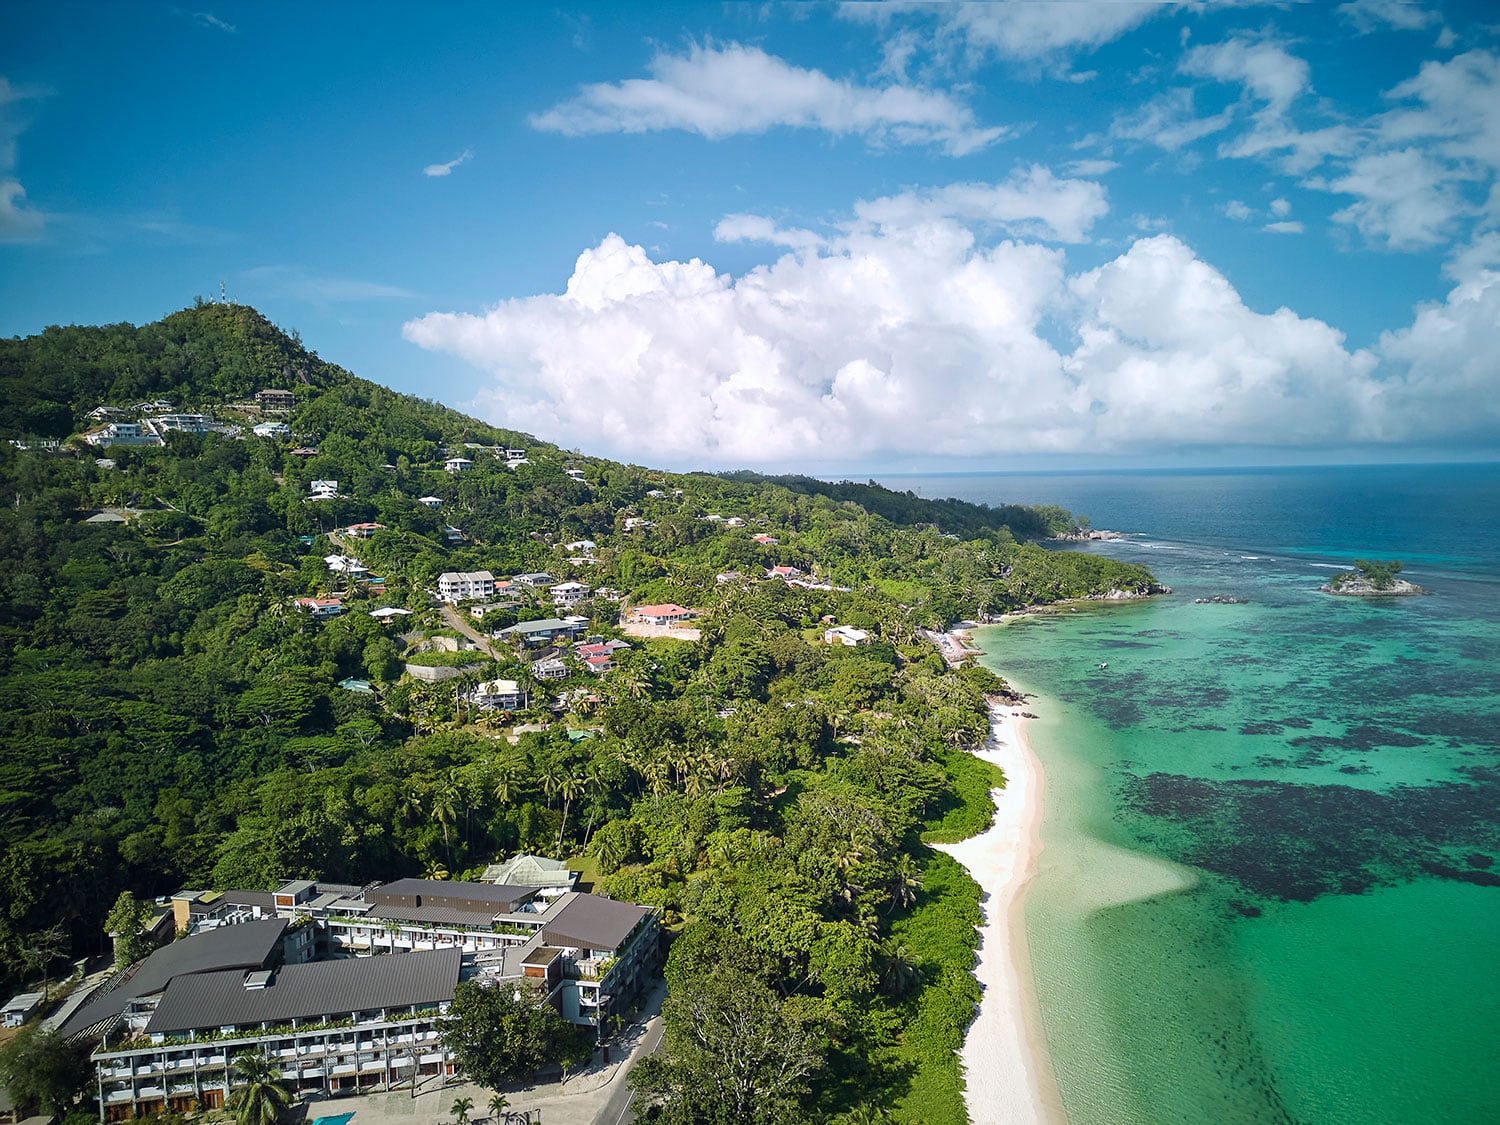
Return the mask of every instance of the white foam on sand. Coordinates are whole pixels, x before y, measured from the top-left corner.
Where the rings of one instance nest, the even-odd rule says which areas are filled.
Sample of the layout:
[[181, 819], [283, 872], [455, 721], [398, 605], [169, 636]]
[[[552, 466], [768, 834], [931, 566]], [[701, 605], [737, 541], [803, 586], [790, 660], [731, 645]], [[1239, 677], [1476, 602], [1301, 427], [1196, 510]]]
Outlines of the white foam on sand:
[[1066, 1120], [1046, 1052], [1034, 991], [1020, 899], [1023, 888], [1034, 873], [1040, 842], [1042, 771], [1026, 740], [1020, 706], [992, 706], [992, 737], [977, 755], [1001, 767], [1007, 778], [1006, 787], [992, 791], [997, 808], [993, 824], [985, 833], [954, 845], [934, 845], [962, 864], [986, 892], [981, 905], [983, 920], [975, 974], [983, 991], [978, 1014], [969, 1028], [960, 1055], [966, 1078], [965, 1102], [973, 1125], [1029, 1125]]

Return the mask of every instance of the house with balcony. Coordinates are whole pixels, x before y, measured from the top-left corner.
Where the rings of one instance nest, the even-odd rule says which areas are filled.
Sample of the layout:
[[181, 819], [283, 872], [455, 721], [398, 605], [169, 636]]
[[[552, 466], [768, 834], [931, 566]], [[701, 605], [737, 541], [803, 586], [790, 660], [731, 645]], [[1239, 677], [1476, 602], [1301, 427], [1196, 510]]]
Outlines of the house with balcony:
[[548, 618], [542, 620], [523, 622], [502, 629], [494, 634], [498, 639], [531, 646], [539, 646], [561, 641], [570, 641], [583, 635], [588, 621]]
[[592, 588], [587, 584], [574, 581], [561, 583], [551, 588], [550, 592], [553, 604], [561, 608], [570, 608], [589, 598], [592, 593]]
[[110, 422], [104, 425], [88, 431], [80, 435], [83, 441], [95, 447], [106, 448], [113, 446], [159, 446], [163, 444], [161, 438], [137, 422]]
[[254, 397], [257, 405], [263, 414], [281, 414], [290, 413], [295, 406], [295, 394], [291, 390], [267, 388], [257, 392]]
[[567, 678], [569, 672], [567, 666], [562, 660], [555, 657], [549, 657], [534, 662], [530, 667], [530, 671], [533, 677], [539, 681], [557, 680]]
[[470, 704], [482, 710], [519, 711], [524, 710], [530, 705], [531, 697], [530, 691], [522, 687], [515, 680], [497, 679], [479, 684], [465, 697]]
[[300, 597], [293, 600], [293, 604], [299, 609], [310, 614], [315, 618], [323, 619], [341, 616], [344, 607], [341, 599], [334, 597]]

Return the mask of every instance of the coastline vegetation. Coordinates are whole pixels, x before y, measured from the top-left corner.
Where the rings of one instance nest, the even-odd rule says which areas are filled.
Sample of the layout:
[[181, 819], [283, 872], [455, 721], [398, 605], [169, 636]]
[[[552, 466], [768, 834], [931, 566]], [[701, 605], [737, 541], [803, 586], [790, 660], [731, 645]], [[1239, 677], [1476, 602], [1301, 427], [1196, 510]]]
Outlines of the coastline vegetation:
[[[972, 968], [980, 888], [927, 842], [967, 837], [990, 822], [997, 771], [968, 753], [988, 736], [987, 698], [1005, 685], [982, 668], [950, 668], [920, 631], [1056, 599], [1155, 589], [1146, 569], [1035, 544], [1072, 518], [1057, 511], [927, 501], [870, 485], [740, 474], [662, 473], [567, 451], [354, 378], [242, 305], [200, 304], [152, 325], [60, 328], [0, 344], [0, 386], [12, 404], [0, 452], [0, 812], [0, 986], [22, 985], [37, 938], [55, 929], [71, 957], [103, 953], [105, 916], [125, 891], [146, 903], [183, 886], [265, 888], [302, 876], [357, 883], [439, 871], [472, 877], [498, 856], [525, 850], [597, 865], [599, 891], [661, 907], [676, 938], [668, 959], [667, 1046], [641, 1077], [669, 1120], [691, 1120], [731, 1077], [730, 1060], [693, 1030], [709, 1015], [749, 1019], [798, 1064], [780, 1084], [754, 1059], [738, 1059], [758, 1121], [806, 1121], [873, 1104], [932, 1125], [965, 1120], [955, 1049], [979, 999]], [[497, 664], [472, 653], [404, 657], [408, 649], [445, 630], [429, 592], [443, 571], [576, 579], [638, 603], [672, 601], [697, 610], [698, 640], [631, 638], [602, 677], [568, 663], [562, 680], [537, 680], [530, 652], [496, 642]], [[242, 434], [168, 432], [164, 446], [91, 448], [75, 439], [98, 405], [130, 411], [153, 399], [235, 423]], [[516, 679], [532, 701], [520, 714], [471, 710], [463, 701], [480, 677]], [[288, 436], [251, 437], [256, 391], [292, 389]], [[594, 636], [621, 638], [619, 602], [596, 596], [574, 607]], [[480, 628], [558, 614], [544, 594], [523, 592], [513, 615], [486, 617]], [[436, 684], [403, 676], [403, 663], [449, 663], [486, 666]], [[382, 592], [329, 569], [324, 556], [350, 553], [386, 581]], [[317, 620], [293, 599], [337, 594], [343, 612]], [[869, 644], [823, 644], [831, 621], [867, 632]], [[397, 626], [369, 616], [380, 606], [412, 610]], [[735, 990], [700, 969], [713, 962], [734, 969]], [[312, 481], [338, 481], [336, 497], [315, 500]], [[800, 584], [766, 577], [771, 567], [796, 567]], [[358, 540], [340, 530], [361, 522], [384, 525]], [[340, 689], [346, 678], [371, 681], [375, 694]]]

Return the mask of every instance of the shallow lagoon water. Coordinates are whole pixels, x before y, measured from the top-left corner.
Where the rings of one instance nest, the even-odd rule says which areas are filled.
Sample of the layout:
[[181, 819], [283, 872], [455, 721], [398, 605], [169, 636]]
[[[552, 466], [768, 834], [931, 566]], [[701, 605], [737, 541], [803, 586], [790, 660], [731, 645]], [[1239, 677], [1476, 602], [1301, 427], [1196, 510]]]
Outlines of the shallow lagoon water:
[[[1500, 1085], [1492, 1065], [1500, 1039], [1500, 651], [1500, 469], [1484, 466], [1267, 473], [948, 477], [915, 490], [989, 502], [1057, 503], [1138, 535], [1088, 548], [1150, 566], [1175, 594], [1143, 604], [1093, 607], [979, 631], [989, 665], [1038, 697], [1031, 741], [1047, 772], [1043, 850], [1025, 910], [1046, 1038], [1073, 1122], [1445, 1122], [1500, 1120]], [[1399, 556], [1433, 596], [1378, 603], [1330, 598], [1315, 589], [1344, 559]], [[1247, 599], [1244, 605], [1194, 604], [1213, 594]]]

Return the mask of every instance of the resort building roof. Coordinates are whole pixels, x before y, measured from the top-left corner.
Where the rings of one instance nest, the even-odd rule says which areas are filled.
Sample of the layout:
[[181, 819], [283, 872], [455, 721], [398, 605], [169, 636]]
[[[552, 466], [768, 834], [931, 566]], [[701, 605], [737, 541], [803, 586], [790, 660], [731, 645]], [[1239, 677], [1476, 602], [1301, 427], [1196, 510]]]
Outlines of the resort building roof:
[[218, 927], [174, 941], [152, 953], [129, 979], [119, 987], [90, 1001], [77, 1010], [59, 1030], [64, 1038], [83, 1032], [104, 1021], [111, 1021], [123, 1013], [132, 1000], [161, 992], [173, 979], [222, 970], [232, 970], [236, 976], [243, 976], [244, 971], [265, 968], [274, 958], [289, 921], [275, 918]]
[[255, 982], [240, 970], [201, 973], [173, 979], [146, 1027], [147, 1034], [263, 1023], [283, 1023], [289, 1020], [440, 1003], [451, 999], [461, 971], [462, 949], [452, 946], [439, 949], [284, 966]]

